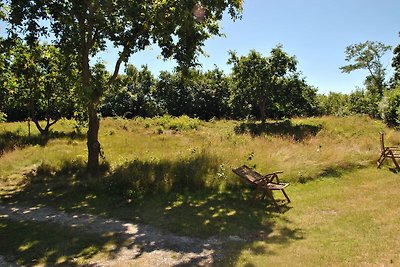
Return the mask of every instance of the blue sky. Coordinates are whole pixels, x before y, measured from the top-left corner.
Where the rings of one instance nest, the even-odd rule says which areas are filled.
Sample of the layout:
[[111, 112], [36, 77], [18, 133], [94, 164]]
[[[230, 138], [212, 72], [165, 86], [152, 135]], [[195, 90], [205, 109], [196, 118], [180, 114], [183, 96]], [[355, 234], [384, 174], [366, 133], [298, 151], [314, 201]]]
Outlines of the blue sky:
[[[226, 64], [228, 57], [228, 50], [235, 50], [240, 55], [246, 55], [252, 48], [267, 56], [272, 48], [281, 43], [285, 51], [297, 57], [299, 70], [303, 73], [308, 83], [318, 88], [319, 93], [327, 93], [331, 91], [348, 93], [363, 85], [363, 81], [368, 72], [362, 71], [356, 71], [349, 74], [341, 73], [339, 67], [345, 65], [345, 49], [347, 45], [368, 41], [377, 41], [394, 46], [400, 44], [400, 0], [281, 0], [277, 1], [257, 0], [244, 0], [243, 19], [233, 22], [227, 15], [221, 23], [226, 38], [216, 37], [206, 42], [204, 49], [210, 57], [200, 59], [204, 69], [213, 69], [215, 64], [229, 74], [231, 67]], [[146, 63], [156, 76], [160, 70], [171, 70], [175, 65], [173, 61], [165, 62], [157, 59], [158, 49], [154, 46], [150, 50], [137, 53], [128, 61], [138, 67]], [[384, 65], [388, 65], [388, 73], [392, 71], [390, 64], [393, 55], [390, 51], [383, 60]], [[113, 63], [113, 52], [111, 49], [104, 58], [108, 64]]]
[[[281, 0], [277, 1], [257, 0], [244, 0], [243, 18], [234, 22], [226, 15], [221, 23], [225, 37], [215, 37], [207, 41], [204, 49], [209, 56], [199, 58], [204, 70], [213, 69], [215, 65], [227, 73], [231, 72], [231, 66], [226, 64], [229, 57], [228, 50], [234, 50], [240, 55], [246, 55], [250, 50], [254, 49], [267, 56], [272, 48], [279, 44], [283, 44], [283, 49], [291, 55], [295, 55], [299, 63], [298, 68], [306, 78], [307, 83], [318, 88], [319, 93], [327, 93], [331, 91], [348, 93], [363, 85], [363, 80], [368, 73], [364, 71], [356, 71], [349, 74], [340, 73], [339, 67], [346, 64], [344, 51], [346, 46], [366, 41], [377, 41], [394, 46], [400, 44], [400, 0]], [[162, 70], [171, 70], [175, 65], [174, 61], [165, 61], [158, 59], [159, 50], [155, 45], [132, 56], [128, 62], [138, 67], [147, 64], [155, 76]], [[110, 71], [114, 64], [117, 51], [110, 49], [99, 56], [108, 64]], [[388, 76], [393, 72], [390, 66], [393, 53], [389, 52], [383, 60], [384, 65], [388, 67]]]

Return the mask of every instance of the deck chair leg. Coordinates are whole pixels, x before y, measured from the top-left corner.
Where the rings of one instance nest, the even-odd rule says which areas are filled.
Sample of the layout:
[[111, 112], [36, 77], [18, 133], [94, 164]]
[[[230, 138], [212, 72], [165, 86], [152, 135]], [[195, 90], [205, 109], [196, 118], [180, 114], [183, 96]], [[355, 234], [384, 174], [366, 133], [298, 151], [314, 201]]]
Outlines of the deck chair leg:
[[282, 190], [281, 190], [288, 202], [289, 204], [291, 202], [288, 196], [284, 190], [283, 188]]
[[279, 212], [280, 210], [280, 209], [273, 195], [272, 191], [268, 190], [266, 190], [266, 192], [271, 200], [272, 200], [274, 205]]
[[377, 168], [380, 168], [386, 156], [383, 154], [381, 154], [381, 155], [377, 162], [378, 166]]
[[392, 151], [388, 151], [389, 153], [387, 154], [390, 154], [390, 157], [397, 168], [400, 168], [400, 167], [395, 158], [395, 156]]

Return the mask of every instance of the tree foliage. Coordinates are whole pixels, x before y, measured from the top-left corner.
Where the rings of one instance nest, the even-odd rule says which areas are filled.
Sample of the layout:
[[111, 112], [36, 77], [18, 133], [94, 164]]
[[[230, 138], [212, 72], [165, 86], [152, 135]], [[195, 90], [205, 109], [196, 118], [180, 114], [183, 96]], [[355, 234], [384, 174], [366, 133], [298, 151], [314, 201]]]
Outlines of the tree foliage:
[[399, 127], [400, 125], [400, 86], [399, 86], [394, 89], [386, 92], [380, 104], [380, 108], [381, 116], [384, 121], [388, 126], [395, 127]]
[[391, 49], [392, 47], [379, 42], [367, 41], [362, 43], [350, 45], [345, 49], [346, 56], [345, 60], [349, 62], [354, 62], [347, 65], [341, 67], [340, 70], [345, 73], [349, 73], [356, 70], [365, 69], [369, 72], [369, 74], [366, 79], [372, 86], [370, 86], [369, 91], [380, 98], [383, 96], [385, 85], [385, 72], [386, 70], [381, 61], [382, 57], [385, 53]]
[[[77, 98], [75, 94], [75, 83], [77, 74], [76, 69], [70, 60], [61, 53], [55, 46], [46, 44], [42, 45], [38, 44], [28, 46], [22, 42], [17, 41], [9, 52], [7, 62], [8, 64], [7, 81], [3, 82], [3, 89], [6, 93], [6, 98], [3, 102], [6, 109], [8, 119], [13, 120], [22, 120], [28, 117], [32, 120], [41, 134], [47, 134], [51, 126], [55, 124], [61, 117], [72, 117]], [[44, 126], [38, 120], [44, 120]]]
[[[394, 48], [393, 53], [394, 55], [392, 61], [392, 66], [394, 69], [394, 74], [392, 80], [392, 86], [396, 86], [400, 85], [400, 44]], [[400, 37], [400, 33], [399, 31], [399, 35]]]
[[[127, 61], [130, 55], [145, 49], [151, 44], [156, 44], [161, 48], [162, 54], [165, 58], [174, 58], [182, 68], [186, 68], [194, 64], [206, 39], [213, 35], [220, 35], [220, 28], [218, 22], [227, 8], [233, 19], [238, 18], [242, 4], [242, 0], [227, 0], [207, 1], [202, 5], [195, 1], [180, 0], [174, 1], [152, 0], [135, 1], [115, 0], [97, 1], [93, 0], [73, 1], [65, 1], [45, 0], [41, 1], [23, 0], [10, 0], [10, 21], [14, 35], [23, 33], [29, 45], [33, 43], [41, 36], [53, 34], [55, 43], [67, 54], [76, 55], [79, 59], [81, 75], [81, 89], [88, 96], [86, 105], [89, 122], [87, 135], [88, 155], [88, 169], [91, 174], [96, 174], [99, 169], [100, 144], [98, 139], [99, 123], [97, 112], [104, 91], [95, 88], [91, 81], [92, 74], [89, 60], [100, 51], [105, 50], [108, 41], [121, 50], [115, 65], [114, 71], [107, 83], [111, 84], [117, 77], [121, 63]], [[201, 6], [206, 12], [205, 19], [194, 17], [193, 8]]]
[[159, 114], [154, 97], [155, 79], [147, 66], [142, 66], [141, 70], [136, 69], [134, 65], [128, 64], [123, 75], [119, 75], [115, 83], [111, 86], [110, 91], [107, 92], [101, 108], [101, 112], [103, 116], [122, 116], [127, 118], [131, 118], [136, 116], [147, 117], [152, 117]]
[[342, 116], [349, 115], [349, 96], [346, 94], [333, 92], [329, 92], [328, 96], [323, 94], [317, 96], [318, 101], [319, 111], [320, 115], [329, 115]]
[[196, 70], [192, 70], [185, 75], [180, 72], [169, 73], [165, 72], [160, 73], [159, 79], [156, 84], [155, 94], [155, 98], [159, 105], [161, 112], [170, 114], [175, 116], [186, 115], [203, 119], [208, 120], [215, 117], [216, 118], [228, 117], [230, 113], [229, 101], [230, 97], [229, 81], [225, 74], [217, 68], [206, 72]]
[[311, 100], [315, 94], [315, 89], [312, 89], [306, 85], [305, 81], [300, 78], [297, 72], [297, 62], [295, 58], [284, 52], [281, 45], [279, 45], [272, 49], [269, 57], [264, 57], [260, 53], [253, 50], [246, 56], [238, 57], [235, 52], [231, 52], [231, 56], [228, 62], [233, 65], [232, 71], [233, 89], [233, 109], [237, 111], [236, 117], [242, 117], [247, 114], [253, 114], [264, 122], [267, 117], [289, 117], [303, 112], [298, 110], [307, 102], [306, 108], [309, 108], [307, 100]]

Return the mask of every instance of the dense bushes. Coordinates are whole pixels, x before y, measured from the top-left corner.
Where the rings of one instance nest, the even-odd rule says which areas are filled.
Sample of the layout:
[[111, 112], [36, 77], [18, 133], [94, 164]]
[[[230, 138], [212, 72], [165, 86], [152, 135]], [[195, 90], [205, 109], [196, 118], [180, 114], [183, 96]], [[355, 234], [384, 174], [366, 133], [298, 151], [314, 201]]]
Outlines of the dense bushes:
[[394, 127], [398, 127], [400, 124], [400, 86], [395, 89], [387, 92], [384, 97], [380, 104], [381, 117], [388, 126]]
[[[239, 58], [232, 53], [234, 69], [233, 74], [227, 75], [218, 68], [204, 72], [197, 70], [189, 70], [184, 73], [176, 71], [170, 72], [163, 71], [155, 78], [146, 65], [137, 70], [132, 64], [126, 67], [125, 74], [119, 75], [112, 85], [105, 83], [110, 74], [101, 63], [96, 64], [94, 71], [94, 84], [106, 93], [99, 105], [99, 111], [103, 117], [119, 116], [127, 118], [140, 117], [146, 118], [167, 115], [179, 117], [183, 115], [204, 120], [216, 118], [233, 118], [237, 119], [254, 118], [290, 118], [296, 116], [332, 115], [341, 116], [356, 114], [366, 114], [374, 118], [381, 118], [390, 126], [399, 127], [400, 88], [392, 89], [385, 87], [383, 95], [376, 93], [376, 86], [370, 79], [366, 79], [364, 89], [359, 89], [349, 94], [331, 92], [327, 95], [316, 95], [317, 89], [307, 84], [296, 69], [297, 61], [288, 55], [278, 45], [267, 58], [254, 51], [247, 56]], [[1, 91], [0, 100], [2, 107], [0, 114], [0, 121], [11, 121], [31, 119], [42, 120], [51, 118], [55, 121], [63, 116], [80, 118], [78, 114], [83, 114], [82, 109], [81, 97], [73, 93], [74, 82], [79, 76], [75, 68], [64, 70], [52, 64], [45, 71], [35, 65], [32, 75], [42, 82], [38, 88], [33, 88], [34, 80], [21, 69], [14, 73], [13, 69], [25, 62], [25, 58], [12, 61], [5, 60], [7, 55], [3, 55], [2, 66], [4, 70], [0, 76], [4, 90]], [[288, 58], [288, 66], [283, 66], [284, 71], [272, 64], [280, 58]], [[47, 49], [57, 56], [58, 51], [52, 46], [44, 46], [40, 49]], [[60, 84], [69, 97], [60, 96]], [[47, 58], [43, 57], [43, 66], [48, 66]], [[269, 75], [273, 77], [269, 83], [265, 77]], [[251, 73], [258, 68], [260, 73]], [[17, 74], [21, 76], [19, 80], [15, 78]], [[161, 125], [160, 131], [166, 128]], [[28, 57], [29, 53], [21, 54]]]
[[[259, 108], [247, 105], [242, 101], [245, 96], [240, 94], [237, 84], [228, 76], [218, 69], [203, 72], [196, 70], [191, 70], [184, 75], [179, 72], [161, 72], [157, 80], [144, 65], [141, 70], [137, 70], [134, 66], [130, 65], [126, 70], [126, 74], [121, 76], [106, 95], [100, 110], [103, 116], [120, 116], [128, 118], [137, 117], [152, 117], [167, 114], [174, 116], [186, 115], [190, 117], [205, 120], [209, 120], [213, 118], [234, 118], [241, 119], [249, 117], [259, 117]], [[300, 116], [315, 115], [316, 105], [316, 89], [307, 85], [305, 81], [297, 76], [291, 76], [290, 79], [282, 79], [280, 86], [273, 89], [273, 94], [270, 98], [272, 103], [264, 108], [268, 118], [278, 118]]]
[[320, 115], [326, 115], [345, 116], [357, 114], [365, 114], [370, 116], [370, 117], [382, 119], [389, 127], [396, 127], [400, 126], [400, 87], [393, 89], [386, 89], [382, 98], [378, 98], [377, 96], [362, 90], [357, 90], [349, 94], [335, 93], [331, 92], [327, 95], [318, 95], [318, 106]]

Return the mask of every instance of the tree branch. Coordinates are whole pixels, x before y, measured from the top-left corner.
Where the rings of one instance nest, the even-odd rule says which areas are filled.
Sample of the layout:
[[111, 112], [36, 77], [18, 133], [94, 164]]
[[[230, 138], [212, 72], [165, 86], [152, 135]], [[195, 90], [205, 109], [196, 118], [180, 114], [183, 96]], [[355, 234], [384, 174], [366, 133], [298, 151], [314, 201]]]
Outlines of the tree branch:
[[[110, 78], [108, 82], [109, 85], [114, 82], [118, 75], [121, 63], [128, 57], [130, 56], [129, 50], [130, 50], [131, 43], [129, 40], [124, 46], [123, 50], [119, 56], [117, 60], [115, 65], [113, 74]], [[135, 34], [136, 35], [132, 37], [131, 40], [135, 40], [140, 36], [148, 31], [148, 29], [147, 27], [143, 27], [142, 29]]]

